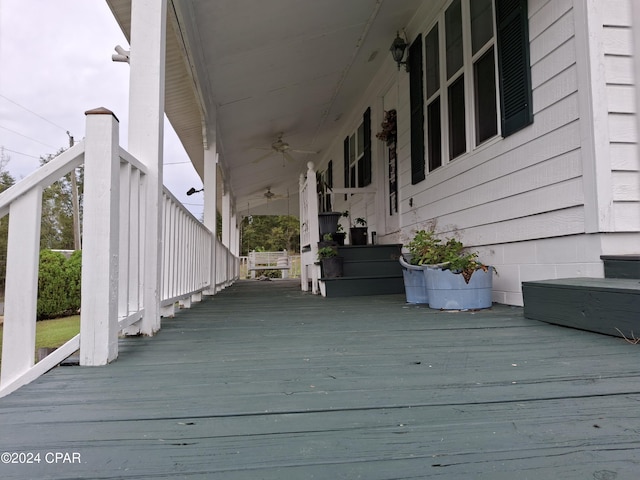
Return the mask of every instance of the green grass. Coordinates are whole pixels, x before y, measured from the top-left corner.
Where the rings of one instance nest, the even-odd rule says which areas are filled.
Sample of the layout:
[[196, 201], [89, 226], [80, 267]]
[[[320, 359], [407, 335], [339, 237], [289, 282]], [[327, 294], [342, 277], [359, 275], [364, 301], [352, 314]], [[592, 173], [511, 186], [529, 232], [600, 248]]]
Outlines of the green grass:
[[[62, 345], [79, 333], [80, 329], [80, 316], [73, 316], [57, 319], [40, 321], [36, 323], [36, 342], [35, 353], [39, 348], [48, 347], [58, 347]], [[2, 326], [0, 326], [0, 358], [2, 347], [2, 335], [3, 333]]]

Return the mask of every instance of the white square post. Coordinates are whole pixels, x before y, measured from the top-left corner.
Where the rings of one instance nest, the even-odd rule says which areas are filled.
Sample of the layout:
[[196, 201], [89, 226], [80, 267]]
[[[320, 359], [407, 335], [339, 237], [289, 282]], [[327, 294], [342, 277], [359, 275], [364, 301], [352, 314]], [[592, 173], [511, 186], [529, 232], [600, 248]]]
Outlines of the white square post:
[[81, 365], [94, 366], [104, 365], [116, 359], [118, 354], [118, 290], [119, 254], [120, 170], [118, 122], [113, 113], [106, 109], [97, 109], [87, 112], [85, 151], [85, 190], [83, 220], [83, 242], [80, 359]]

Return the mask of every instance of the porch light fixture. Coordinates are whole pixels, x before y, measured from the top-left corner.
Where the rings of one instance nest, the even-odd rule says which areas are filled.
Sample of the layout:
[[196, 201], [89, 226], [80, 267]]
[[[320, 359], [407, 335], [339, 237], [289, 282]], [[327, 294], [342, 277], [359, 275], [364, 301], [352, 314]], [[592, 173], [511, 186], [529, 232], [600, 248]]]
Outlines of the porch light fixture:
[[408, 73], [409, 69], [408, 61], [402, 61], [404, 56], [405, 51], [408, 45], [404, 40], [397, 31], [397, 35], [392, 44], [390, 48], [391, 53], [394, 60], [397, 64], [399, 71], [401, 65], [405, 65], [405, 69]]
[[197, 190], [193, 187], [191, 187], [186, 193], [187, 196], [190, 196], [194, 194], [195, 193], [201, 192], [205, 189], [204, 188]]

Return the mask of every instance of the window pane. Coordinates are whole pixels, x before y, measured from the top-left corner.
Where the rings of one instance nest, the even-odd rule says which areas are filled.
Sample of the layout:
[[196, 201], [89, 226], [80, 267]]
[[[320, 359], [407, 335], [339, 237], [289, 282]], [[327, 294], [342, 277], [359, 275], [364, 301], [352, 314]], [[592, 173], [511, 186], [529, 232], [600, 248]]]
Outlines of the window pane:
[[439, 71], [439, 50], [438, 25], [436, 24], [427, 36], [425, 40], [426, 64], [426, 71], [427, 99], [437, 92], [440, 86]]
[[462, 74], [455, 82], [451, 84], [448, 90], [449, 124], [449, 158], [452, 159], [466, 152], [465, 116], [464, 81], [464, 77]]
[[451, 78], [463, 65], [463, 49], [462, 38], [463, 32], [462, 25], [461, 4], [461, 0], [455, 0], [445, 12], [445, 27], [446, 49], [447, 78]]
[[474, 0], [470, 2], [471, 25], [472, 45], [472, 53], [475, 55], [493, 36], [493, 23], [492, 0]]
[[475, 101], [476, 143], [478, 145], [489, 138], [497, 135], [497, 120], [496, 97], [495, 70], [494, 53], [493, 47], [474, 64], [474, 91]]
[[427, 107], [428, 133], [428, 156], [429, 172], [441, 166], [442, 162], [441, 155], [442, 151], [441, 146], [441, 118], [440, 97], [438, 97]]

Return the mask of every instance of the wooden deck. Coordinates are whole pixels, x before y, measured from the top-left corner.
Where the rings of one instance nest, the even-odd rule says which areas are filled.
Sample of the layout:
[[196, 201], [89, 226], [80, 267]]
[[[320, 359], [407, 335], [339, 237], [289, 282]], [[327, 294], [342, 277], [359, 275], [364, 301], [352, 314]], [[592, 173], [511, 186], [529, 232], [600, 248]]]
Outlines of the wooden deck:
[[608, 480], [637, 479], [640, 471], [640, 347], [615, 338], [524, 319], [522, 309], [499, 306], [487, 311], [448, 313], [405, 304], [403, 295], [327, 299], [300, 292], [296, 281], [243, 281], [165, 322], [157, 337], [122, 339], [120, 358], [110, 366], [97, 368], [61, 367], [0, 401], [0, 452], [29, 452], [40, 455], [40, 464], [0, 464], [1, 479], [312, 479], [589, 479]]

